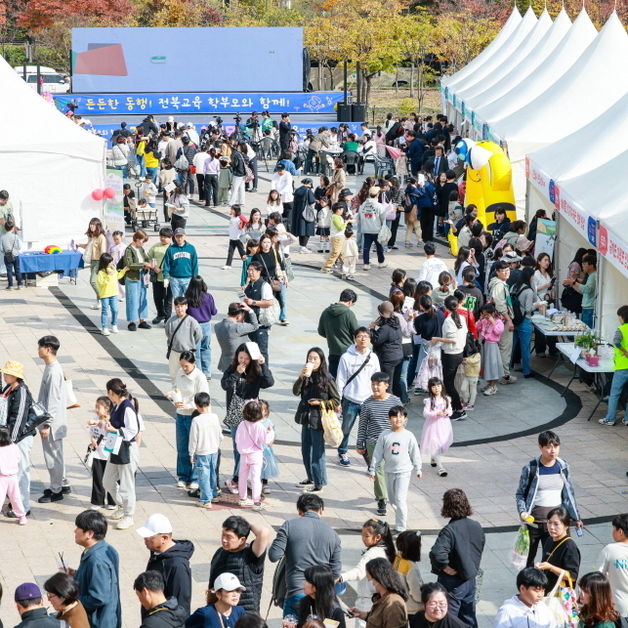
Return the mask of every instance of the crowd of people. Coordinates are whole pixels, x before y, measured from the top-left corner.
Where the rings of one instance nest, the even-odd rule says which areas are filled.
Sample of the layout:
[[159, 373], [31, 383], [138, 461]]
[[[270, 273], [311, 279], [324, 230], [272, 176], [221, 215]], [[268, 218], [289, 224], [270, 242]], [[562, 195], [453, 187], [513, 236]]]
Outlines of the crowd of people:
[[[156, 513], [137, 530], [150, 552], [148, 565], [134, 582], [144, 626], [264, 627], [259, 614], [266, 556], [278, 565], [272, 595], [283, 610], [285, 628], [346, 625], [348, 618], [367, 628], [476, 628], [476, 582], [486, 539], [462, 488], [444, 491], [441, 515], [448, 520], [429, 553], [430, 568], [421, 568], [421, 532], [408, 527], [408, 492], [411, 481], [422, 481], [425, 463], [441, 478], [449, 476], [442, 458], [453, 443], [452, 421], [464, 420], [474, 408], [481, 374], [487, 398], [518, 380], [511, 372], [520, 361], [523, 378], [530, 378], [531, 315], [559, 298], [550, 255], [533, 256], [535, 228], [497, 211], [494, 224], [482, 225], [473, 205], [464, 206], [451, 155], [451, 130], [444, 115], [435, 122], [389, 118], [374, 134], [364, 128], [362, 138], [324, 128], [307, 140], [304, 164], [298, 164], [299, 146], [285, 114], [278, 126], [264, 113], [261, 121], [247, 120], [252, 142], [213, 127], [197, 138], [194, 129], [169, 122], [159, 128], [149, 115], [134, 136], [122, 125], [109, 158], [124, 154], [123, 175], [144, 177], [140, 199], [125, 185], [125, 207], [129, 224], [137, 219], [137, 207], [155, 207], [160, 190], [164, 195], [165, 225], [152, 247], [146, 230], [136, 229], [128, 246], [121, 232], [109, 233], [98, 217], [90, 220], [83, 248], [104, 336], [118, 332], [118, 303], [124, 299], [129, 333], [163, 324], [176, 434], [176, 485], [207, 510], [227, 492], [238, 496], [238, 507], [260, 512], [267, 508], [268, 480], [281, 475], [270, 405], [259, 394], [275, 385], [270, 356], [272, 325], [288, 325], [287, 285], [292, 281], [291, 244], [304, 254], [317, 234], [324, 273], [338, 267], [340, 279], [352, 279], [358, 265], [370, 271], [370, 250], [375, 244], [379, 269], [387, 266], [385, 254], [395, 250], [398, 227], [406, 224], [406, 246], [414, 233], [426, 256], [415, 280], [402, 268], [393, 269], [388, 298], [379, 302], [376, 320], [360, 323], [352, 310], [359, 296], [350, 286], [318, 318], [318, 332], [328, 347], [311, 346], [293, 383], [304, 473], [296, 516], [276, 531], [232, 515], [222, 523], [221, 546], [211, 561], [206, 604], [192, 613], [190, 562], [192, 542], [175, 539], [168, 518]], [[119, 554], [105, 539], [110, 522], [120, 531], [134, 527], [139, 446], [146, 427], [137, 402], [121, 378], [110, 378], [95, 403], [85, 462], [92, 474], [91, 509], [76, 516], [75, 542], [84, 549], [77, 571], [67, 566], [43, 585], [56, 617], [47, 617], [41, 589], [32, 582], [18, 585], [14, 598], [24, 626], [120, 627]], [[578, 588], [582, 627], [608, 628], [628, 613], [628, 515], [617, 515], [612, 524], [614, 543], [605, 548], [599, 571], [579, 577], [580, 553], [568, 530], [582, 528], [569, 466], [560, 456], [560, 438], [551, 430], [539, 434], [539, 454], [524, 467], [515, 492], [517, 511], [530, 542], [526, 566], [516, 577], [517, 595], [504, 603], [495, 620], [495, 627], [558, 626], [546, 601], [559, 587]], [[36, 434], [40, 436], [50, 483], [37, 502], [59, 502], [72, 490], [66, 478], [63, 441], [67, 434], [67, 392], [56, 336], [41, 337], [37, 353], [45, 366], [37, 403], [26, 384], [23, 364], [11, 359], [4, 366], [0, 409], [6, 418], [0, 430], [0, 483], [9, 501], [4, 513], [24, 526], [30, 514], [30, 454]], [[363, 556], [355, 567], [343, 570], [340, 536], [325, 522], [322, 494], [327, 486], [326, 449], [334, 424], [339, 467], [350, 467], [349, 447], [354, 446], [372, 480], [375, 517], [362, 525]], [[225, 270], [231, 270], [235, 251], [242, 260], [239, 293], [217, 324], [218, 307], [199, 270], [198, 251], [185, 235], [191, 194], [207, 205], [229, 204], [229, 244]], [[368, 177], [355, 195], [346, 185], [347, 153], [363, 151], [369, 142], [380, 159], [389, 146], [403, 148], [409, 176]], [[577, 252], [563, 285], [588, 325], [593, 325], [596, 284], [596, 251]], [[272, 178], [267, 207], [243, 216], [245, 185], [257, 190], [255, 143], [276, 135], [282, 151]], [[615, 343], [617, 366], [606, 423], [613, 422], [628, 368], [628, 306], [622, 307]], [[224, 417], [217, 416], [210, 399], [213, 334], [220, 348], [221, 387], [225, 392]], [[410, 394], [423, 396], [423, 429], [419, 438], [406, 428]], [[435, 236], [454, 234], [457, 253], [453, 271], [436, 255]], [[223, 484], [220, 480], [225, 435], [221, 423], [229, 429], [234, 467]], [[342, 600], [346, 582], [354, 582], [358, 600], [349, 608]], [[334, 135], [341, 152], [327, 173], [327, 153]], [[557, 351], [549, 339], [535, 337], [536, 354]], [[8, 271], [5, 238], [15, 232], [6, 212], [1, 240]], [[149, 324], [148, 288], [152, 283], [156, 315]], [[321, 178], [304, 177], [295, 191], [297, 168]], [[392, 509], [394, 525], [383, 520]]]

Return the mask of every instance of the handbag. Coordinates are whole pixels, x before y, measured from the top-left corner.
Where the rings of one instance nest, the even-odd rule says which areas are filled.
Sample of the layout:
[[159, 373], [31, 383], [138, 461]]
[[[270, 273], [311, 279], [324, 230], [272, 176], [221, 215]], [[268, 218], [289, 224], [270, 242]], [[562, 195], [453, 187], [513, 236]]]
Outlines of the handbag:
[[341, 443], [344, 436], [341, 423], [337, 414], [331, 404], [323, 402], [321, 410], [321, 422], [323, 427], [324, 441], [332, 447], [337, 448]]
[[237, 427], [243, 419], [243, 408], [246, 402], [244, 398], [240, 397], [236, 392], [237, 382], [233, 386], [233, 394], [225, 415], [224, 424], [229, 427]]
[[303, 220], [308, 223], [313, 223], [316, 218], [315, 204], [308, 204], [304, 210], [302, 216]]
[[381, 227], [378, 234], [377, 239], [378, 243], [384, 246], [388, 242], [392, 235], [390, 228], [384, 222]]
[[176, 159], [175, 163], [173, 164], [175, 168], [176, 169], [180, 171], [188, 171], [190, 165], [188, 160], [184, 154], [182, 153], [180, 157]]
[[5, 258], [5, 262], [9, 264], [13, 264], [15, 262], [16, 256], [14, 252], [15, 252], [15, 246], [17, 242], [17, 235], [14, 234], [14, 237], [13, 244], [10, 251], [6, 252], [5, 252], [4, 256]]
[[280, 292], [281, 288], [281, 283], [277, 278], [272, 278], [264, 261], [263, 257], [260, 258], [266, 271], [267, 280], [271, 287], [274, 292]]
[[273, 302], [271, 306], [263, 308], [259, 307], [258, 321], [261, 327], [269, 327], [273, 325], [278, 322], [280, 309], [279, 305], [276, 299], [273, 298]]
[[41, 404], [36, 402], [31, 402], [27, 417], [25, 421], [22, 424], [15, 440], [15, 444], [19, 442], [27, 436], [31, 434], [41, 425], [48, 421], [52, 418], [45, 407]]
[[86, 454], [82, 460], [85, 467], [89, 470], [91, 470], [93, 466], [93, 461], [95, 456], [96, 450], [92, 445], [88, 445]]
[[73, 383], [71, 379], [65, 379], [66, 403], [66, 409], [71, 409], [80, 407], [76, 396], [73, 389]]
[[568, 572], [564, 572], [550, 593], [544, 598], [543, 602], [548, 608], [554, 619], [554, 622], [557, 628], [578, 628], [579, 624], [579, 617], [576, 594], [571, 576]]
[[254, 175], [253, 171], [248, 164], [245, 164], [245, 171], [246, 173], [244, 179], [245, 183], [249, 183], [253, 181], [254, 179]]

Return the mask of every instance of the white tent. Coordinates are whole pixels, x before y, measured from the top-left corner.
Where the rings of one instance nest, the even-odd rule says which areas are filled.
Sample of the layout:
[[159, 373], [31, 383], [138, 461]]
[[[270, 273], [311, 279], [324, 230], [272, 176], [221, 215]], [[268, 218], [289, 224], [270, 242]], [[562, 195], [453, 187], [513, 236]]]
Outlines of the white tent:
[[448, 76], [444, 76], [441, 80], [441, 95], [443, 107], [443, 112], [445, 109], [445, 103], [451, 101], [450, 94], [450, 88], [454, 86], [474, 72], [491, 57], [507, 42], [521, 21], [521, 14], [515, 3], [511, 14], [493, 40], [480, 54], [457, 72]]
[[[503, 106], [504, 100], [508, 99], [508, 94], [513, 90], [520, 105], [522, 96], [526, 97], [527, 93], [522, 94], [518, 88], [541, 67], [552, 60], [558, 47], [573, 27], [566, 11], [562, 8], [542, 42], [535, 46], [531, 51], [522, 61], [497, 83], [468, 104], [474, 113], [473, 126], [480, 131], [484, 123], [491, 119], [500, 117], [497, 113]], [[592, 36], [596, 33], [592, 27]]]
[[562, 138], [603, 114], [606, 109], [628, 92], [628, 73], [617, 66], [617, 60], [628, 58], [628, 37], [615, 11], [600, 32], [568, 71], [557, 80], [549, 83], [550, 87], [538, 97], [511, 115], [490, 125], [491, 135], [506, 142], [509, 156], [513, 166], [513, 179], [517, 207], [524, 208], [525, 178], [523, 168], [525, 155]]
[[493, 72], [483, 80], [467, 89], [459, 92], [458, 96], [464, 100], [466, 117], [469, 118], [475, 110], [491, 92], [494, 87], [499, 86], [504, 79], [508, 77], [518, 66], [526, 61], [529, 55], [539, 48], [552, 26], [553, 22], [546, 9], [544, 9], [533, 28], [509, 57], [502, 62]]
[[0, 172], [4, 181], [0, 186], [9, 192], [18, 223], [23, 227], [22, 238], [28, 247], [37, 248], [50, 243], [66, 248], [72, 239], [86, 232], [90, 218], [102, 215], [102, 203], [93, 201], [90, 195], [94, 189], [104, 187], [105, 143], [103, 139], [84, 130], [71, 121], [29, 87], [17, 73], [0, 56], [0, 80], [5, 96], [0, 103]]
[[470, 93], [472, 87], [481, 85], [483, 80], [490, 81], [492, 74], [496, 71], [509, 59], [519, 46], [530, 34], [538, 20], [532, 9], [528, 8], [521, 21], [506, 43], [502, 46], [488, 59], [464, 79], [454, 85], [447, 85], [451, 92], [455, 108], [464, 116], [465, 112], [464, 94]]

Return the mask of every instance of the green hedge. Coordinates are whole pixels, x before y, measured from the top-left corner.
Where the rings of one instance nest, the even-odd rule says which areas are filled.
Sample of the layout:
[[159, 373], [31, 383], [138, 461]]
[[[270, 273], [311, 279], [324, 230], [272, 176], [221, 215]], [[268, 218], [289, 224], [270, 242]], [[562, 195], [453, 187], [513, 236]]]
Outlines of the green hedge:
[[0, 53], [11, 66], [30, 65], [35, 65], [38, 63], [43, 66], [52, 67], [62, 71], [65, 69], [59, 67], [58, 60], [58, 54], [52, 49], [39, 46], [35, 47], [35, 60], [31, 63], [27, 62], [24, 45], [5, 44], [0, 46]]

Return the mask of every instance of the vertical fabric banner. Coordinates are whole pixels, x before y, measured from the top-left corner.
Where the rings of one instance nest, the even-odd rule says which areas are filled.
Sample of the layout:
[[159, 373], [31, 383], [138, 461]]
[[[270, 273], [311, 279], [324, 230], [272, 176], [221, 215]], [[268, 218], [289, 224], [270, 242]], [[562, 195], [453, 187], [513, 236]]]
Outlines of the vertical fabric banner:
[[123, 198], [123, 178], [121, 170], [113, 168], [107, 168], [105, 176], [105, 188], [111, 188], [116, 192], [113, 198], [104, 198], [104, 220], [106, 228], [112, 232], [120, 229], [124, 234], [125, 228]]
[[534, 253], [536, 257], [541, 253], [547, 253], [553, 261], [556, 236], [556, 221], [545, 219], [537, 219], [537, 233], [535, 242]]

